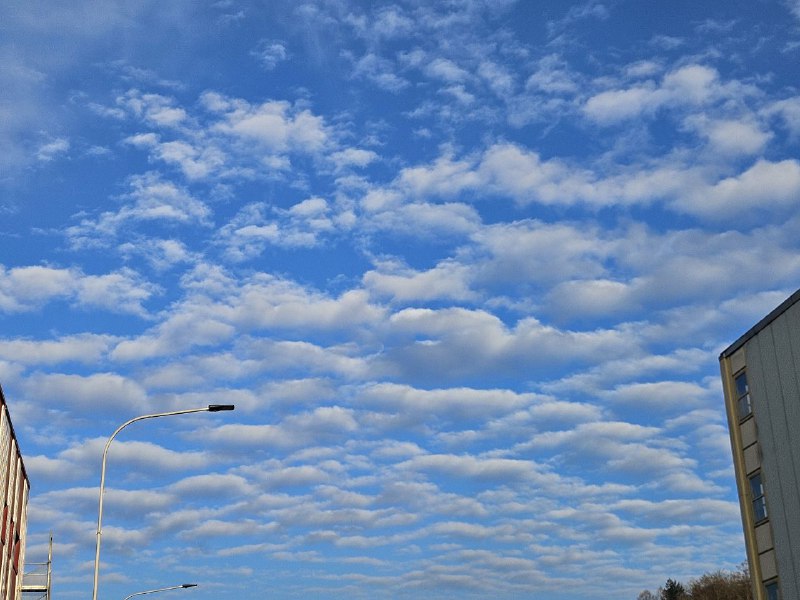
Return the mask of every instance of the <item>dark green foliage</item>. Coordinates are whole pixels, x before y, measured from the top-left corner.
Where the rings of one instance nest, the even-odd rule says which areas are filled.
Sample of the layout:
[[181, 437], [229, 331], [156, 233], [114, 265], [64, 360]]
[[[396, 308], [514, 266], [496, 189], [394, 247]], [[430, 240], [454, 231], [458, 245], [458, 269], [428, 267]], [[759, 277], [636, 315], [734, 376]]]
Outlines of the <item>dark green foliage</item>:
[[660, 600], [687, 600], [687, 595], [684, 586], [680, 583], [670, 578], [666, 582], [660, 596]]

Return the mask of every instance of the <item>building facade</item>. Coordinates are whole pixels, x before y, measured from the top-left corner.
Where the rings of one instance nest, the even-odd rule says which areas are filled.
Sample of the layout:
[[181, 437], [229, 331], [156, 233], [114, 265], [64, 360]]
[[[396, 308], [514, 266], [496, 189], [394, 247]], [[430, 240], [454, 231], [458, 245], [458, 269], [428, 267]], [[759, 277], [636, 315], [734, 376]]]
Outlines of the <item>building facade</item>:
[[800, 600], [800, 289], [720, 354], [720, 364], [747, 555], [755, 600]]
[[15, 436], [2, 388], [0, 388], [0, 493], [3, 499], [2, 520], [0, 527], [0, 600], [18, 600], [21, 594], [22, 578], [25, 551], [27, 516], [27, 506], [29, 494], [29, 482]]

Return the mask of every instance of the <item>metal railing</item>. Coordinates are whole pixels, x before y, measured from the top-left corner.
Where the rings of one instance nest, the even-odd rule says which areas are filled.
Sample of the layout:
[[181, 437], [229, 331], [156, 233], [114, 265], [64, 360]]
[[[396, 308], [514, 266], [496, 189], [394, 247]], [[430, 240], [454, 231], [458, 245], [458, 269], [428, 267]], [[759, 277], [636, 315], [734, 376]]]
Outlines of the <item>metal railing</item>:
[[53, 540], [51, 535], [49, 540], [48, 559], [46, 562], [34, 563], [25, 563], [21, 589], [21, 600], [51, 600], [52, 551]]

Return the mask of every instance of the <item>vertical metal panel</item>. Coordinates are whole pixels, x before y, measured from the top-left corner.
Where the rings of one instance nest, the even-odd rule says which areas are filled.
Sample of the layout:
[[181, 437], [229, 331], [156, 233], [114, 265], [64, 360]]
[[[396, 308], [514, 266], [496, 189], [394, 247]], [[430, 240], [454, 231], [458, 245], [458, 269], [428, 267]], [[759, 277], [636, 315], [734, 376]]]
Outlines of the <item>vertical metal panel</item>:
[[[792, 439], [798, 430], [800, 423], [792, 424], [788, 418], [792, 413], [789, 405], [797, 400], [798, 386], [792, 354], [792, 334], [789, 330], [791, 321], [787, 312], [779, 316], [747, 344], [748, 368], [748, 378], [759, 435], [759, 442], [763, 448], [762, 472], [776, 553], [777, 564], [783, 600], [800, 600], [795, 546], [800, 542], [800, 500], [793, 456]], [[794, 312], [795, 306], [789, 312]]]
[[745, 448], [757, 442], [757, 430], [755, 422], [755, 419], [748, 419], [741, 424], [741, 432], [742, 446]]
[[[762, 479], [766, 492], [766, 499], [770, 525], [773, 530], [773, 542], [775, 527], [781, 527], [781, 521], [776, 513], [779, 509], [781, 495], [781, 483], [778, 473], [776, 457], [775, 438], [771, 416], [772, 408], [768, 400], [778, 386], [777, 381], [764, 374], [770, 370], [764, 363], [773, 364], [774, 352], [770, 336], [763, 331], [746, 343], [748, 385], [750, 390], [754, 416], [758, 429], [758, 440], [762, 450]], [[795, 598], [786, 597], [785, 600], [800, 600]], [[767, 574], [762, 572], [761, 576], [766, 580]]]
[[769, 523], [765, 523], [755, 528], [756, 540], [759, 553], [762, 553], [774, 547], [771, 530]]
[[[800, 532], [800, 444], [796, 438], [800, 429], [800, 389], [795, 357], [800, 351], [800, 305], [795, 304], [777, 319], [771, 328], [775, 343], [778, 377], [781, 387], [781, 395], [774, 401], [780, 403], [783, 409], [782, 422], [787, 438], [780, 457], [782, 463], [781, 476], [787, 479], [784, 484], [782, 501], [787, 519], [785, 531], [781, 532], [782, 542], [781, 554], [778, 558], [780, 569], [785, 569], [784, 563], [791, 564], [794, 574], [789, 585], [783, 586], [783, 589], [793, 588], [794, 598], [800, 598]], [[791, 596], [784, 591], [784, 599]]]
[[22, 482], [21, 496], [22, 494], [21, 514], [19, 523], [20, 539], [20, 549], [19, 570], [17, 578], [17, 583], [15, 593], [15, 598], [20, 598], [22, 593], [23, 578], [27, 536], [27, 511], [29, 496], [29, 482], [23, 477]]
[[744, 348], [741, 348], [731, 356], [730, 359], [730, 364], [731, 372], [733, 375], [745, 367], [745, 360], [746, 356]]
[[0, 424], [0, 497], [0, 503], [5, 502], [5, 495], [7, 487], [8, 477], [8, 469], [10, 453], [9, 448], [11, 434], [10, 427], [10, 423], [6, 407], [3, 405], [0, 409], [0, 413], [2, 413], [2, 421]]
[[[759, 556], [762, 571], [764, 579], [767, 580], [772, 578], [779, 574], [776, 569], [775, 553], [773, 549]], [[779, 580], [782, 592], [785, 589], [784, 582], [786, 578], [780, 578]], [[782, 598], [786, 599], [785, 593]]]

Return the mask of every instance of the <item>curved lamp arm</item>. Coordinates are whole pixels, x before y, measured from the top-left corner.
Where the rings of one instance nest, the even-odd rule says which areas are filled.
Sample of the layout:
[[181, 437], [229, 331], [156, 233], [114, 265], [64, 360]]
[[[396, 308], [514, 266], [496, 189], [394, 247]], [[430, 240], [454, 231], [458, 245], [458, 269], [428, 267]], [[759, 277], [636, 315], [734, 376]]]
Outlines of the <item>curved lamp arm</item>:
[[152, 590], [137, 592], [129, 595], [123, 600], [128, 600], [135, 596], [160, 592], [176, 589], [196, 587], [198, 586], [198, 584], [191, 584], [185, 584], [167, 587]]
[[120, 425], [109, 438], [104, 448], [102, 456], [101, 475], [98, 509], [98, 518], [96, 534], [96, 548], [92, 600], [97, 600], [99, 573], [103, 504], [107, 454], [111, 443], [120, 431], [129, 425], [137, 421], [161, 417], [200, 412], [209, 412], [232, 411], [236, 407], [233, 405], [225, 405], [213, 404], [206, 407], [180, 410], [144, 415], [133, 418]]

